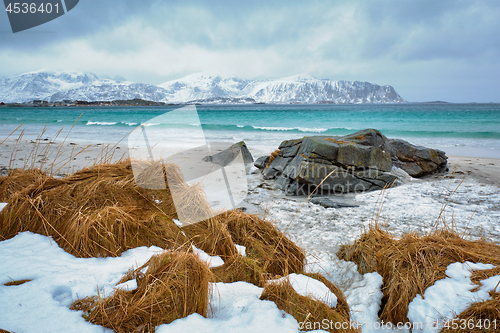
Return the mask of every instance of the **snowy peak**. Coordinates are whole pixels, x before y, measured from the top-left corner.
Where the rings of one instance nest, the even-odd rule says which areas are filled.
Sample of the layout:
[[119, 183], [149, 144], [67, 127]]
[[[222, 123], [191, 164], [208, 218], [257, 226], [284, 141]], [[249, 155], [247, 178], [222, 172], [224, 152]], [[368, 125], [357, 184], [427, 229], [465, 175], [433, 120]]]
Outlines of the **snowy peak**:
[[114, 80], [107, 78], [98, 78], [94, 73], [72, 72], [58, 72], [36, 71], [8, 78], [0, 79], [0, 102], [10, 103], [15, 102], [28, 102], [39, 99], [55, 102], [65, 100], [103, 101], [126, 100], [137, 98], [158, 102], [175, 103], [199, 102], [204, 103], [359, 103], [406, 103], [396, 92], [392, 86], [381, 86], [367, 82], [353, 81], [345, 81], [319, 80], [307, 74], [302, 74], [271, 80], [248, 80], [235, 77], [224, 77], [206, 72], [193, 74], [177, 80], [172, 80], [156, 86], [152, 85], [127, 81], [118, 76]]
[[305, 82], [303, 83], [317, 81], [317, 79], [308, 74], [303, 74], [305, 73], [301, 74], [300, 74], [287, 77], [280, 79], [279, 80], [279, 81], [292, 82]]
[[169, 81], [159, 86], [167, 90], [171, 96], [169, 101], [176, 102], [219, 100], [222, 98], [251, 100], [262, 103], [402, 103], [407, 102], [399, 96], [391, 86], [379, 86], [367, 82], [319, 80], [307, 74], [300, 74], [273, 80], [267, 80], [255, 81], [239, 79], [234, 77], [226, 78], [206, 73], [197, 73], [177, 80]]
[[86, 72], [51, 72], [42, 70], [23, 74], [5, 79], [0, 79], [0, 102], [10, 103], [23, 102], [30, 102], [34, 100], [44, 100], [53, 102], [67, 100], [99, 101], [126, 100], [137, 98], [152, 100], [165, 100], [167, 96], [163, 89], [157, 86], [126, 81], [119, 81], [102, 78], [98, 78], [95, 74]]

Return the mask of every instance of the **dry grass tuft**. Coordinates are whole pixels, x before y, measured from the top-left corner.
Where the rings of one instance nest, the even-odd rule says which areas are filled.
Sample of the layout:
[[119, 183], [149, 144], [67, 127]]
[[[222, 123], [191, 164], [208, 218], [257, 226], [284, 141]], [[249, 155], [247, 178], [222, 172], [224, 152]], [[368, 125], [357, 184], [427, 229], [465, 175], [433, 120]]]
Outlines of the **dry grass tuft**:
[[[140, 187], [135, 183], [130, 162], [126, 161], [115, 164], [103, 164], [84, 169], [62, 179], [56, 179], [42, 172], [29, 170], [25, 171], [17, 170], [14, 178], [2, 181], [11, 189], [23, 187], [10, 195], [7, 206], [0, 214], [0, 238], [8, 239], [23, 231], [30, 231], [52, 237], [64, 250], [76, 256], [83, 257], [116, 256], [131, 248], [154, 245], [166, 248], [182, 248], [188, 241], [179, 228], [172, 220], [177, 217], [174, 204], [168, 188], [164, 190], [147, 190]], [[172, 166], [170, 172], [176, 170]]]
[[[116, 290], [112, 296], [105, 298], [92, 297], [76, 301], [70, 309], [84, 311], [86, 319], [90, 322], [110, 328], [119, 333], [142, 332], [155, 332], [156, 326], [169, 323], [176, 319], [185, 317], [193, 313], [197, 313], [205, 317], [207, 316], [208, 296], [208, 284], [211, 274], [207, 265], [199, 260], [197, 256], [191, 253], [167, 252], [160, 255], [154, 256], [143, 266], [138, 268], [134, 271], [137, 282], [137, 289], [132, 291]], [[147, 267], [147, 271], [143, 275], [140, 271]]]
[[266, 275], [256, 260], [248, 257], [244, 257], [239, 255], [226, 259], [224, 265], [217, 267], [211, 269], [215, 277], [215, 282], [234, 283], [232, 282], [243, 281], [248, 282], [260, 287], [264, 286], [266, 279], [265, 280]]
[[[349, 316], [345, 314], [345, 310], [342, 304], [340, 309], [335, 308], [331, 308], [323, 302], [307, 297], [299, 295], [293, 288], [289, 282], [285, 280], [280, 283], [267, 283], [260, 298], [260, 300], [267, 300], [275, 302], [278, 308], [293, 316], [299, 323], [301, 331], [307, 331], [321, 329], [326, 329], [320, 325], [325, 319], [334, 323], [349, 323]], [[358, 330], [349, 328], [345, 329], [335, 329], [335, 325], [327, 325], [333, 327], [328, 327], [327, 331], [332, 332], [361, 332]]]
[[384, 281], [383, 290], [384, 295], [380, 318], [385, 321], [391, 321], [392, 323], [407, 322], [408, 305], [418, 293], [423, 295], [426, 289], [437, 281], [446, 277], [445, 272], [450, 263], [467, 261], [500, 265], [500, 246], [483, 240], [475, 241], [465, 240], [456, 233], [450, 230], [442, 229], [421, 237], [415, 233], [407, 234], [397, 241], [392, 235], [374, 226], [351, 245], [343, 245], [340, 249], [338, 255], [342, 259], [352, 261], [358, 264], [358, 269], [361, 274], [376, 271], [382, 276]]
[[302, 249], [297, 246], [270, 222], [264, 220], [258, 216], [244, 213], [238, 210], [226, 212], [218, 216], [222, 224], [226, 226], [234, 243], [245, 246], [247, 258], [255, 259], [264, 272], [274, 275], [283, 276], [293, 273], [301, 273], [303, 270], [305, 255]]
[[[439, 332], [444, 333], [466, 332], [469, 333], [492, 333], [500, 331], [500, 293], [492, 291], [489, 293], [492, 299], [482, 302], [474, 303], [467, 309], [458, 315], [455, 324], [458, 324], [458, 328], [452, 328], [453, 323], [448, 324], [449, 327], [443, 329]], [[464, 322], [474, 324], [473, 328], [465, 327], [467, 328], [460, 328]]]
[[273, 151], [270, 156], [269, 160], [265, 167], [266, 168], [270, 167], [269, 166], [275, 158], [279, 155], [280, 151], [280, 149], [276, 149], [278, 150]]
[[342, 291], [325, 277], [318, 273], [304, 273], [302, 274], [315, 279], [323, 283], [329, 288], [331, 292], [335, 294], [337, 298], [337, 304], [336, 309], [342, 316], [348, 320], [350, 319], [349, 308], [346, 298]]
[[185, 233], [194, 244], [199, 248], [211, 255], [219, 255], [224, 260], [238, 254], [237, 250], [229, 233], [226, 227], [217, 217], [213, 217], [201, 222], [184, 226], [183, 229]]
[[494, 276], [500, 275], [500, 266], [498, 266], [491, 269], [483, 270], [479, 270], [473, 271], [472, 275], [471, 276], [471, 280], [474, 284], [481, 285], [480, 281], [483, 280], [487, 279]]
[[0, 176], [0, 202], [5, 202], [15, 193], [22, 190], [28, 186], [34, 183], [38, 178], [47, 176], [43, 172], [38, 169], [23, 170], [21, 169], [15, 169], [10, 172], [9, 176]]
[[3, 285], [5, 286], [15, 286], [24, 284], [24, 283], [32, 281], [31, 279], [24, 279], [20, 280], [17, 280], [8, 282]]

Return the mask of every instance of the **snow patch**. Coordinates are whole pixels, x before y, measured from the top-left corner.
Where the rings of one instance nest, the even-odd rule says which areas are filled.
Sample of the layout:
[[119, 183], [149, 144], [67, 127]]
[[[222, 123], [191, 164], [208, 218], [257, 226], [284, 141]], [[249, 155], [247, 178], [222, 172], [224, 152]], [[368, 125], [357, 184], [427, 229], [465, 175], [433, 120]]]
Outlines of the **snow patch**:
[[413, 322], [420, 323], [424, 323], [423, 328], [420, 332], [425, 333], [430, 333], [437, 332], [443, 328], [443, 323], [447, 320], [451, 319], [466, 309], [474, 302], [478, 302], [486, 300], [490, 298], [488, 292], [494, 289], [500, 281], [500, 275], [491, 277], [481, 281], [481, 287], [475, 292], [470, 291], [478, 286], [472, 283], [470, 279], [473, 270], [494, 268], [495, 266], [488, 264], [466, 262], [464, 263], [454, 263], [449, 265], [445, 273], [448, 277], [444, 279], [436, 281], [434, 285], [426, 289], [423, 296], [419, 294], [412, 300], [408, 307], [408, 319]]
[[210, 268], [222, 266], [225, 262], [219, 257], [221, 256], [211, 256], [204, 251], [200, 249], [193, 245], [192, 246], [193, 252], [203, 261], [207, 263], [207, 264]]
[[329, 306], [329, 307], [334, 308], [337, 306], [337, 298], [335, 294], [331, 292], [329, 288], [323, 283], [317, 280], [312, 278], [305, 275], [293, 273], [287, 276], [274, 280], [267, 281], [270, 283], [276, 283], [276, 284], [288, 281], [293, 288], [298, 294], [306, 297], [310, 297], [314, 299], [322, 302]]

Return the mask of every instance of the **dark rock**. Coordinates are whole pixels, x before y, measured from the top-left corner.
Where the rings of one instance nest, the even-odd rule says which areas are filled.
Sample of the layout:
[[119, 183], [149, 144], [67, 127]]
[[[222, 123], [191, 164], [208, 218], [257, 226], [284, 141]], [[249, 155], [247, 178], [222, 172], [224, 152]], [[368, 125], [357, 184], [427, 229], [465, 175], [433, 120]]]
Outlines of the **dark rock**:
[[286, 140], [282, 142], [278, 148], [278, 149], [282, 149], [288, 147], [289, 147], [303, 143], [302, 142], [303, 138], [300, 139]]
[[264, 169], [268, 163], [270, 158], [269, 154], [268, 156], [262, 156], [258, 158], [257, 159], [253, 165], [259, 169]]
[[394, 165], [404, 170], [412, 177], [422, 177], [433, 173], [446, 171], [447, 167], [447, 158], [444, 152], [436, 149], [429, 148], [413, 145], [406, 141], [398, 139], [388, 139], [383, 148], [391, 155]]
[[382, 133], [377, 130], [373, 129], [365, 129], [352, 134], [340, 137], [339, 140], [342, 140], [356, 143], [362, 145], [367, 146], [371, 146], [379, 148], [382, 148], [388, 139]]
[[398, 177], [391, 173], [393, 165], [399, 167], [415, 178], [447, 170], [446, 163], [447, 158], [442, 151], [413, 145], [403, 140], [389, 139], [375, 129], [368, 129], [340, 137], [318, 136], [283, 141], [280, 145], [278, 154], [268, 167], [264, 164], [265, 160], [259, 161], [259, 166], [265, 165], [262, 171], [265, 179], [277, 179], [277, 187], [285, 191], [286, 195], [307, 195], [315, 191], [315, 194], [325, 194], [355, 192], [375, 190], [393, 186], [398, 181]]
[[222, 166], [226, 166], [230, 164], [238, 155], [240, 152], [242, 155], [243, 163], [246, 165], [254, 162], [253, 158], [244, 141], [240, 141], [224, 149], [224, 147], [219, 147], [212, 145], [211, 149], [216, 151], [218, 147], [221, 151], [213, 155], [206, 156], [202, 159], [206, 162], [211, 162]]
[[338, 148], [337, 164], [348, 167], [350, 166], [356, 168], [375, 168], [384, 171], [390, 171], [392, 167], [391, 155], [376, 147], [360, 145], [358, 144], [344, 144]]
[[339, 145], [336, 141], [337, 140], [330, 137], [319, 136], [317, 137], [305, 137], [302, 142], [298, 151], [298, 154], [310, 158], [317, 158], [324, 159], [328, 161], [332, 161], [336, 159]]
[[263, 173], [265, 179], [273, 179], [277, 176], [282, 173], [288, 164], [292, 159], [291, 157], [287, 158], [281, 157], [282, 156], [277, 156], [269, 165]]
[[280, 173], [279, 171], [273, 168], [272, 168], [269, 167], [264, 170], [263, 171], [263, 178], [267, 180], [271, 179], [275, 179]]
[[354, 207], [358, 207], [360, 206], [355, 204], [344, 202], [343, 200], [341, 201], [334, 201], [333, 199], [326, 197], [315, 197], [310, 200], [311, 203], [320, 205], [326, 208], [337, 208]]
[[300, 147], [300, 145], [293, 145], [295, 146], [286, 147], [280, 150], [280, 156], [287, 157], [292, 157], [296, 155]]

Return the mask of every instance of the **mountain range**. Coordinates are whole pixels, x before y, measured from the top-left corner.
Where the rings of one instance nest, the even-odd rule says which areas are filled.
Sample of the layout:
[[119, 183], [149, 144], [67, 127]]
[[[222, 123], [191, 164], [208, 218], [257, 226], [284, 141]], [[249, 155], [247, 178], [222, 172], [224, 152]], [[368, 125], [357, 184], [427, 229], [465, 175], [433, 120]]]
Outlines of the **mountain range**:
[[224, 77], [203, 73], [193, 74], [180, 79], [169, 81], [159, 85], [132, 82], [119, 79], [100, 78], [93, 73], [36, 71], [7, 78], [0, 78], [0, 102], [9, 103], [30, 102], [34, 100], [45, 100], [52, 102], [67, 100], [98, 101], [128, 100], [136, 98], [157, 102], [172, 103], [356, 103], [407, 103], [390, 85], [381, 86], [367, 82], [353, 81], [336, 81], [324, 79], [317, 79], [308, 75], [297, 75], [279, 79], [261, 80], [247, 80], [234, 77]]

